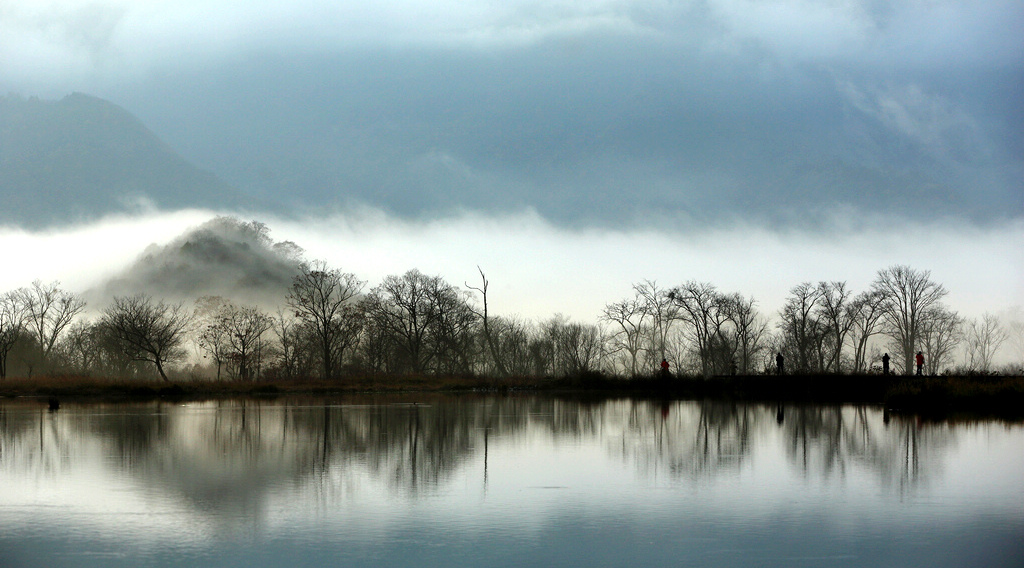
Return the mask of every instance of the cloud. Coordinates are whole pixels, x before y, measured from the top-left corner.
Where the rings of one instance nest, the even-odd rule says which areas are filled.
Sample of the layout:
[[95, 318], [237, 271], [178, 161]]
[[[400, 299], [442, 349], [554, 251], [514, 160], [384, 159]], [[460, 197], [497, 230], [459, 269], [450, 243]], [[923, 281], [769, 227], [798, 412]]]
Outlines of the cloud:
[[150, 213], [142, 215], [120, 215], [108, 217], [99, 222], [68, 226], [41, 231], [6, 226], [0, 228], [0, 241], [4, 247], [4, 270], [0, 272], [0, 290], [8, 290], [28, 285], [37, 278], [45, 282], [60, 280], [65, 287], [82, 293], [121, 270], [141, 254], [148, 244], [169, 242], [186, 228], [208, 220], [212, 215], [210, 211], [182, 210], [172, 213]]
[[490, 214], [532, 210], [562, 226], [643, 227], [655, 221], [663, 228], [696, 220], [708, 227], [743, 217], [754, 223], [823, 223], [829, 210], [846, 204], [857, 214], [904, 210], [913, 221], [960, 216], [981, 224], [1023, 215], [1024, 125], [1019, 84], [1024, 10], [1017, 3], [938, 0], [891, 3], [872, 0], [538, 1], [347, 2], [262, 0], [251, 3], [192, 1], [6, 2], [0, 22], [0, 59], [0, 89], [60, 96], [71, 90], [87, 91], [126, 107], [184, 157], [246, 192], [302, 210], [335, 211], [366, 205], [411, 218], [452, 215], [468, 209]]
[[851, 53], [862, 52], [879, 33], [878, 23], [868, 2], [833, 2], [810, 0], [719, 0], [709, 4], [712, 13], [726, 31], [726, 37], [736, 42], [755, 42], [760, 46], [789, 57], [823, 59], [829, 59]]
[[960, 62], [1001, 65], [1021, 63], [1019, 30], [1024, 22], [1024, 9], [1011, 0], [998, 0], [981, 4], [961, 0], [913, 1], [894, 4], [872, 0], [744, 0], [672, 1], [606, 0], [592, 2], [519, 0], [476, 2], [459, 1], [385, 0], [379, 2], [255, 0], [251, 2], [180, 0], [151, 0], [146, 2], [79, 0], [62, 1], [12, 0], [0, 7], [0, 52], [7, 63], [4, 75], [81, 76], [93, 73], [108, 77], [127, 76], [137, 79], [157, 68], [179, 65], [208, 65], [248, 53], [429, 46], [476, 50], [521, 49], [541, 42], [587, 36], [624, 36], [654, 38], [671, 45], [695, 47], [699, 50], [740, 51], [755, 48], [783, 61], [854, 62], [865, 60], [900, 67], [902, 62], [946, 64], [951, 57]]
[[902, 138], [913, 142], [938, 158], [968, 162], [991, 157], [983, 132], [975, 119], [943, 96], [927, 92], [916, 84], [889, 85], [875, 88], [859, 86], [845, 80], [838, 86], [849, 102], [856, 108]]

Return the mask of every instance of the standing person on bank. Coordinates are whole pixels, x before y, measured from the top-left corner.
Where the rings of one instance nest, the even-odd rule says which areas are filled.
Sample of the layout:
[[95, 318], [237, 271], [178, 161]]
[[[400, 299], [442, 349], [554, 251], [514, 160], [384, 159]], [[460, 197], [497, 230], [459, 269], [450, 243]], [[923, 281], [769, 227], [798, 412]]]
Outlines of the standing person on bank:
[[921, 377], [923, 366], [925, 361], [922, 351], [918, 351], [915, 358], [916, 364], [916, 375]]

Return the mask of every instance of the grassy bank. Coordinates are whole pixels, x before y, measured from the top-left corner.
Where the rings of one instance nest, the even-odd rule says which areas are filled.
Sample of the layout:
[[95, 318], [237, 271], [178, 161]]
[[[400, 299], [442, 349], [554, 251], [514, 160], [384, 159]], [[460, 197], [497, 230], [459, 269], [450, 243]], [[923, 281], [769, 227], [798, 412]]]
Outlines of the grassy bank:
[[40, 377], [31, 379], [15, 378], [0, 381], [0, 397], [33, 397], [42, 399], [53, 398], [60, 400], [145, 400], [163, 398], [190, 400], [242, 397], [263, 397], [285, 395], [325, 395], [367, 392], [382, 393], [425, 392], [455, 392], [485, 389], [504, 390], [538, 390], [543, 388], [543, 381], [525, 378], [497, 380], [474, 377], [409, 375], [405, 376], [355, 376], [333, 381], [305, 380], [243, 382], [235, 381], [189, 380], [168, 383], [141, 379], [119, 379], [73, 376]]
[[1024, 419], [1024, 376], [961, 376], [915, 377], [869, 375], [825, 375], [755, 376], [643, 378], [629, 380], [598, 374], [584, 376], [556, 378], [525, 377], [500, 379], [466, 376], [357, 376], [329, 382], [312, 380], [263, 382], [189, 381], [169, 383], [70, 376], [8, 379], [0, 383], [0, 397], [34, 397], [44, 401], [120, 401], [165, 399], [184, 400], [301, 395], [311, 396], [362, 393], [461, 392], [487, 391], [502, 392], [558, 392], [601, 397], [612, 395], [775, 402], [879, 404], [891, 409], [937, 415], [962, 412]]

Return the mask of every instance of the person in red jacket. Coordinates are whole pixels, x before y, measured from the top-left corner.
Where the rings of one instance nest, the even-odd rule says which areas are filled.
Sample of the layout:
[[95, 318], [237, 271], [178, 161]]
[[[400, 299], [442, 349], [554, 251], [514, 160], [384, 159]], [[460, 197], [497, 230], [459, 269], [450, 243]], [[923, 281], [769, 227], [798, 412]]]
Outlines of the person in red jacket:
[[923, 353], [919, 351], [916, 355], [915, 362], [916, 360], [916, 375], [921, 376], [924, 363], [924, 358]]
[[669, 378], [669, 371], [670, 365], [667, 360], [663, 358], [660, 364], [661, 370], [661, 378]]

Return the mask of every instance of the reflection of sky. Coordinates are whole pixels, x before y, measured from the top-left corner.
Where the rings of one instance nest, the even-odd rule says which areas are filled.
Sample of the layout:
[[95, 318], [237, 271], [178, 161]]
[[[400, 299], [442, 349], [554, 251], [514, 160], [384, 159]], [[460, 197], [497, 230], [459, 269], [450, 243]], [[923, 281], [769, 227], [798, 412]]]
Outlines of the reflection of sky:
[[[943, 456], [943, 468], [946, 472], [941, 481], [943, 489], [967, 502], [982, 504], [1006, 511], [1019, 519], [1024, 510], [1024, 453], [1019, 437], [1023, 431], [1019, 425], [1014, 427], [982, 424], [963, 428], [958, 433], [958, 451]], [[1004, 496], [1018, 496], [1004, 501]]]
[[[292, 555], [299, 566], [326, 559], [432, 565], [464, 555], [462, 564], [477, 564], [486, 551], [498, 565], [547, 554], [654, 564], [679, 552], [720, 565], [742, 565], [744, 549], [774, 552], [765, 565], [786, 565], [798, 550], [826, 556], [831, 562], [863, 560], [894, 546], [910, 553], [933, 555], [939, 566], [963, 559], [963, 551], [943, 555], [923, 550], [929, 531], [961, 531], [989, 547], [1010, 546], [1000, 538], [1024, 531], [1024, 458], [1020, 450], [1024, 429], [992, 423], [967, 426], [915, 423], [896, 419], [885, 427], [878, 412], [866, 412], [867, 424], [856, 424], [854, 410], [844, 408], [842, 425], [871, 438], [871, 449], [856, 456], [853, 443], [841, 444], [843, 465], [825, 473], [815, 456], [808, 467], [784, 449], [792, 441], [794, 412], [779, 426], [770, 407], [740, 407], [740, 413], [702, 411], [697, 403], [673, 403], [663, 423], [659, 405], [618, 401], [580, 410], [590, 415], [580, 430], [552, 427], [569, 421], [564, 410], [530, 412], [525, 424], [488, 432], [485, 478], [482, 423], [475, 429], [470, 455], [451, 461], [436, 482], [423, 480], [414, 490], [390, 469], [375, 470], [367, 460], [338, 452], [326, 468], [302, 469], [302, 454], [316, 439], [284, 428], [294, 417], [273, 403], [259, 407], [260, 440], [238, 437], [238, 408], [167, 408], [165, 446], [132, 462], [114, 454], [114, 445], [81, 427], [89, 420], [72, 406], [52, 415], [32, 411], [25, 429], [3, 428], [0, 506], [0, 566], [20, 566], [18, 553], [41, 544], [71, 565], [151, 559], [205, 558], [219, 564]], [[751, 425], [743, 452], [720, 455], [714, 467], [684, 469], [708, 415], [720, 421], [706, 432], [728, 450], [742, 420]], [[205, 504], [193, 494], [199, 482], [175, 479], [190, 472], [224, 476], [251, 493], [238, 503]], [[901, 444], [911, 433], [917, 435], [917, 482], [901, 486]], [[216, 417], [237, 454], [220, 461], [216, 455], [231, 445], [208, 433]], [[817, 457], [831, 441], [818, 432], [804, 441]], [[375, 414], [365, 406], [342, 409], [357, 422]], [[24, 409], [4, 409], [8, 425]], [[436, 416], [423, 406], [421, 425]]]

